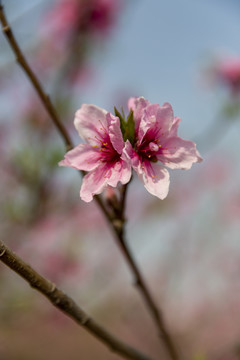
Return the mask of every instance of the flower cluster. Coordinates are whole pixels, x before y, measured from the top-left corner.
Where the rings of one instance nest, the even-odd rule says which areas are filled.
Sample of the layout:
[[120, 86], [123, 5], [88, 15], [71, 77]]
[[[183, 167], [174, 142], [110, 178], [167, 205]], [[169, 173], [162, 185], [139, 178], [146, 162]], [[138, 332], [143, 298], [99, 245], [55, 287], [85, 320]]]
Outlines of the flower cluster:
[[79, 145], [65, 155], [64, 159], [58, 164], [89, 172], [84, 177], [80, 193], [81, 199], [89, 203], [95, 194], [101, 193], [108, 185], [116, 187], [119, 182], [126, 184], [131, 179], [131, 168], [135, 170], [146, 189], [152, 194], [163, 200], [167, 195], [169, 188], [169, 173], [165, 167], [172, 169], [190, 169], [193, 163], [202, 161], [194, 143], [176, 136], [180, 119], [174, 116], [171, 105], [166, 103], [161, 106], [157, 104], [151, 104], [142, 97], [129, 99], [128, 106], [130, 111], [127, 121], [115, 108], [115, 115], [94, 105], [83, 105], [76, 113], [74, 124], [79, 134], [87, 143]]

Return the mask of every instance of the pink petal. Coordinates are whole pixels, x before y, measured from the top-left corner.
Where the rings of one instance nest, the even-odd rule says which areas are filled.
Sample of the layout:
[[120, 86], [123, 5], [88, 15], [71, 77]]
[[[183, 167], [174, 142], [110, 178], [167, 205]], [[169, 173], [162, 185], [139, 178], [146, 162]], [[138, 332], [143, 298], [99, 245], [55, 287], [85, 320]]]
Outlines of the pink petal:
[[163, 200], [167, 196], [169, 189], [169, 182], [170, 184], [169, 174], [167, 170], [157, 163], [145, 162], [144, 165], [142, 163], [139, 167], [137, 171], [138, 175], [140, 179], [143, 183], [148, 192], [157, 197]]
[[114, 149], [120, 154], [121, 154], [124, 147], [124, 143], [122, 133], [120, 127], [120, 121], [118, 117], [114, 116], [110, 113], [107, 114], [107, 119], [109, 126], [109, 136]]
[[80, 196], [83, 201], [88, 202], [92, 201], [93, 197], [93, 195], [101, 193], [107, 185], [107, 181], [108, 169], [107, 170], [105, 163], [97, 168], [86, 175], [84, 176], [81, 189], [80, 192]]
[[127, 159], [123, 153], [122, 158], [122, 159], [115, 164], [111, 171], [111, 176], [108, 181], [108, 185], [115, 187], [117, 186], [118, 182], [120, 182], [123, 184], [125, 184], [129, 182], [131, 177], [131, 165], [129, 161]]
[[83, 104], [80, 109], [76, 112], [74, 122], [75, 127], [82, 138], [87, 142], [92, 145], [98, 145], [98, 141], [95, 139], [103, 136], [107, 131], [107, 122], [106, 117], [107, 111], [94, 105]]
[[[143, 138], [142, 137], [146, 132], [149, 129], [153, 132], [156, 138], [162, 137], [161, 138], [169, 136], [169, 132], [172, 127], [174, 120], [173, 110], [170, 104], [169, 103], [165, 103], [161, 106], [157, 104], [152, 104], [150, 105], [146, 108], [144, 116], [140, 124], [139, 133], [139, 138]], [[140, 129], [142, 129], [142, 133], [140, 133]]]
[[151, 194], [163, 199], [167, 196], [169, 188], [169, 174], [167, 170], [160, 165], [147, 160], [141, 163], [139, 157], [132, 147], [129, 141], [127, 141], [124, 150], [124, 152], [131, 162], [132, 166], [137, 173], [140, 179], [144, 184], [145, 187]]
[[169, 133], [169, 137], [172, 137], [177, 136], [178, 127], [181, 120], [179, 117], [174, 117], [174, 120], [171, 128]]
[[140, 145], [147, 132], [149, 137], [157, 139], [167, 137], [169, 136], [169, 131], [171, 128], [174, 121], [172, 106], [168, 103], [164, 103], [163, 106], [156, 104], [152, 104], [148, 105], [144, 111], [139, 127], [138, 134], [137, 133], [138, 138], [138, 142]]
[[150, 104], [148, 100], [147, 100], [143, 97], [133, 97], [128, 100], [128, 106], [129, 110], [132, 109], [134, 113], [135, 128], [136, 132], [138, 132], [138, 128], [145, 108]]
[[139, 157], [135, 150], [133, 148], [129, 140], [127, 140], [125, 146], [123, 150], [123, 153], [127, 159], [128, 159], [132, 166], [135, 171], [138, 167], [140, 163]]
[[97, 148], [93, 148], [93, 147], [87, 144], [80, 144], [65, 154], [64, 160], [60, 161], [59, 164], [61, 166], [66, 166], [74, 168], [79, 170], [90, 171], [96, 168], [99, 164], [99, 159], [101, 158], [101, 154]]
[[196, 144], [191, 141], [185, 140], [175, 136], [170, 138], [164, 143], [163, 148], [163, 153], [157, 155], [158, 160], [159, 160], [168, 167], [172, 169], [190, 169], [193, 163], [199, 162], [203, 161], [199, 153], [196, 148]]

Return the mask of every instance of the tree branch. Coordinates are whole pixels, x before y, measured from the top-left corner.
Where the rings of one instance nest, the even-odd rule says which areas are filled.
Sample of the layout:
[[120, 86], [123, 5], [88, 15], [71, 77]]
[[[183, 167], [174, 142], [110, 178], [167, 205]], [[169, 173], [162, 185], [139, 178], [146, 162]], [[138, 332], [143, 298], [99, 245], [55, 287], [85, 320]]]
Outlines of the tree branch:
[[0, 20], [2, 24], [2, 30], [16, 57], [16, 59], [19, 64], [23, 69], [27, 75], [35, 89], [46, 109], [49, 115], [57, 128], [63, 139], [65, 143], [67, 151], [73, 148], [72, 142], [65, 128], [62, 124], [58, 117], [57, 113], [50, 99], [49, 95], [45, 93], [38, 79], [32, 70], [19, 47], [17, 42], [7, 21], [3, 8], [2, 4], [0, 2]]
[[126, 243], [124, 233], [124, 228], [117, 238], [117, 242], [131, 270], [134, 275], [134, 283], [140, 292], [142, 296], [156, 326], [158, 330], [159, 335], [162, 340], [169, 355], [172, 360], [179, 360], [178, 353], [172, 340], [167, 330], [164, 319], [162, 313], [155, 304], [155, 303], [147, 286], [131, 252]]
[[0, 260], [6, 265], [27, 281], [29, 285], [40, 292], [51, 301], [53, 305], [70, 317], [77, 323], [88, 331], [111, 349], [111, 350], [128, 359], [139, 360], [151, 360], [149, 357], [141, 353], [118, 339], [98, 324], [75, 303], [74, 300], [67, 295], [54, 284], [40, 275], [28, 264], [15, 254], [0, 240]]
[[[172, 360], [178, 360], [178, 355], [172, 340], [166, 329], [162, 315], [155, 304], [135, 261], [131, 253], [126, 244], [125, 237], [125, 222], [124, 213], [127, 185], [122, 188], [122, 193], [119, 205], [119, 212], [115, 214], [115, 218], [112, 217], [110, 213], [106, 208], [102, 200], [99, 196], [95, 195], [95, 199], [103, 212], [116, 238], [118, 244], [135, 278], [135, 283], [140, 291], [156, 325], [160, 335]], [[60, 121], [55, 109], [52, 104], [48, 95], [44, 91], [40, 83], [28, 64], [18, 45], [5, 16], [0, 0], [0, 20], [2, 24], [2, 29], [14, 53], [19, 64], [23, 69], [29, 78], [42, 101], [51, 118], [65, 142], [67, 150], [71, 149], [73, 146], [72, 142], [65, 128]]]
[[127, 189], [129, 184], [125, 184], [122, 189], [120, 201], [119, 217], [116, 221], [112, 221], [111, 223], [116, 236], [117, 243], [120, 248], [131, 271], [134, 276], [134, 283], [140, 292], [156, 326], [158, 330], [159, 335], [162, 340], [169, 355], [172, 360], [178, 360], [179, 356], [176, 348], [174, 343], [171, 338], [170, 334], [168, 333], [162, 313], [160, 309], [156, 305], [146, 284], [138, 266], [130, 250], [127, 245], [125, 237], [125, 218], [124, 216], [126, 199]]
[[[34, 73], [24, 56], [17, 42], [5, 15], [3, 7], [0, 0], [0, 21], [2, 25], [2, 30], [8, 42], [16, 57], [17, 61], [24, 71], [35, 89], [51, 119], [56, 127], [60, 135], [64, 140], [67, 151], [73, 149], [73, 143], [66, 129], [60, 120], [56, 110], [52, 103], [48, 94], [46, 94], [36, 75]], [[96, 196], [95, 198], [99, 206], [107, 217], [108, 213], [100, 197]], [[80, 171], [81, 174], [84, 175], [84, 171]]]

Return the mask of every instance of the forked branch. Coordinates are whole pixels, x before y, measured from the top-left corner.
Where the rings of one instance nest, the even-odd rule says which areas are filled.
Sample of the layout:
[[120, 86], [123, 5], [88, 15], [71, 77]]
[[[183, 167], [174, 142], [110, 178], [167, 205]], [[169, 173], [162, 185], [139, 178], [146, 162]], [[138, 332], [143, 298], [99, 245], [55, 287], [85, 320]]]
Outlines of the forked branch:
[[121, 341], [106, 330], [97, 323], [75, 303], [75, 301], [67, 295], [54, 284], [37, 273], [33, 268], [14, 253], [0, 240], [0, 260], [6, 265], [27, 281], [29, 285], [40, 292], [51, 301], [53, 305], [70, 317], [76, 322], [109, 347], [112, 351], [117, 353], [126, 359], [141, 360], [151, 360], [149, 357], [143, 354]]

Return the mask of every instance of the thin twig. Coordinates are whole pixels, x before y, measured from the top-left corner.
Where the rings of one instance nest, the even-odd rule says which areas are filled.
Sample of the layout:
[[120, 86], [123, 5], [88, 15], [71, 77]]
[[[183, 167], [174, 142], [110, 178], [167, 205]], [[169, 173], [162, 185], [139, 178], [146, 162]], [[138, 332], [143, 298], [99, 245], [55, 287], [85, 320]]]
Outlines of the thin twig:
[[130, 250], [127, 245], [125, 240], [124, 231], [123, 230], [117, 239], [118, 244], [122, 251], [129, 266], [133, 273], [135, 278], [134, 283], [142, 295], [144, 300], [155, 323], [157, 327], [159, 335], [161, 338], [172, 360], [176, 360], [179, 359], [177, 351], [173, 342], [167, 330], [163, 316], [159, 309], [157, 307], [146, 284]]
[[117, 242], [131, 270], [134, 275], [134, 283], [139, 290], [154, 321], [157, 327], [160, 336], [172, 360], [178, 360], [179, 358], [178, 353], [174, 344], [167, 330], [163, 316], [161, 311], [157, 307], [146, 284], [135, 260], [130, 250], [127, 245], [125, 237], [125, 220], [124, 215], [127, 190], [129, 184], [123, 185], [120, 201], [121, 206], [120, 209], [120, 221], [116, 222], [117, 223], [113, 222], [113, 228], [116, 223], [115, 229], [114, 227]]
[[128, 187], [131, 181], [130, 179], [130, 182], [124, 185], [123, 185], [121, 193], [120, 204], [120, 214], [123, 220], [124, 220], [124, 216], [125, 210], [126, 199]]
[[[114, 219], [112, 217], [110, 213], [106, 208], [102, 200], [99, 196], [94, 196], [99, 206], [102, 210], [115, 236], [125, 258], [135, 278], [135, 282], [143, 297], [152, 316], [161, 337], [172, 360], [178, 360], [178, 355], [174, 345], [164, 323], [162, 315], [155, 304], [137, 265], [131, 253], [126, 244], [124, 232], [125, 230], [125, 224], [124, 213], [127, 185], [123, 189], [122, 196], [120, 200], [120, 215]], [[29, 78], [41, 99], [50, 116], [64, 140], [66, 145], [67, 149], [71, 149], [73, 147], [72, 142], [64, 127], [61, 123], [48, 95], [43, 90], [37, 78], [31, 69], [21, 51], [6, 19], [1, 2], [0, 4], [0, 20], [2, 24], [2, 29], [10, 45], [16, 56], [18, 62], [24, 70]]]
[[74, 302], [74, 300], [67, 295], [54, 284], [37, 273], [33, 268], [14, 253], [0, 240], [0, 260], [6, 265], [27, 281], [29, 285], [40, 292], [51, 301], [53, 305], [70, 317], [111, 349], [111, 350], [128, 359], [141, 360], [151, 360], [150, 358], [128, 345], [118, 339], [98, 324]]
[[48, 94], [45, 93], [37, 77], [32, 70], [24, 56], [17, 42], [7, 21], [3, 8], [2, 4], [0, 2], [0, 20], [2, 24], [2, 30], [10, 46], [15, 54], [17, 61], [22, 68], [24, 70], [35, 89], [46, 109], [49, 115], [50, 116], [62, 137], [65, 143], [67, 151], [73, 148], [72, 142], [64, 126], [63, 126], [53, 105]]
[[[41, 100], [50, 117], [57, 129], [60, 135], [64, 140], [67, 151], [73, 149], [73, 143], [65, 127], [61, 122], [58, 115], [56, 110], [52, 103], [48, 94], [46, 94], [40, 82], [28, 63], [23, 53], [20, 48], [8, 22], [4, 12], [3, 6], [0, 1], [0, 21], [2, 25], [2, 30], [8, 42], [16, 57], [17, 61], [24, 71], [35, 89]], [[95, 198], [98, 204], [107, 217], [107, 211], [100, 197], [96, 196]], [[84, 176], [84, 172], [79, 172]]]

